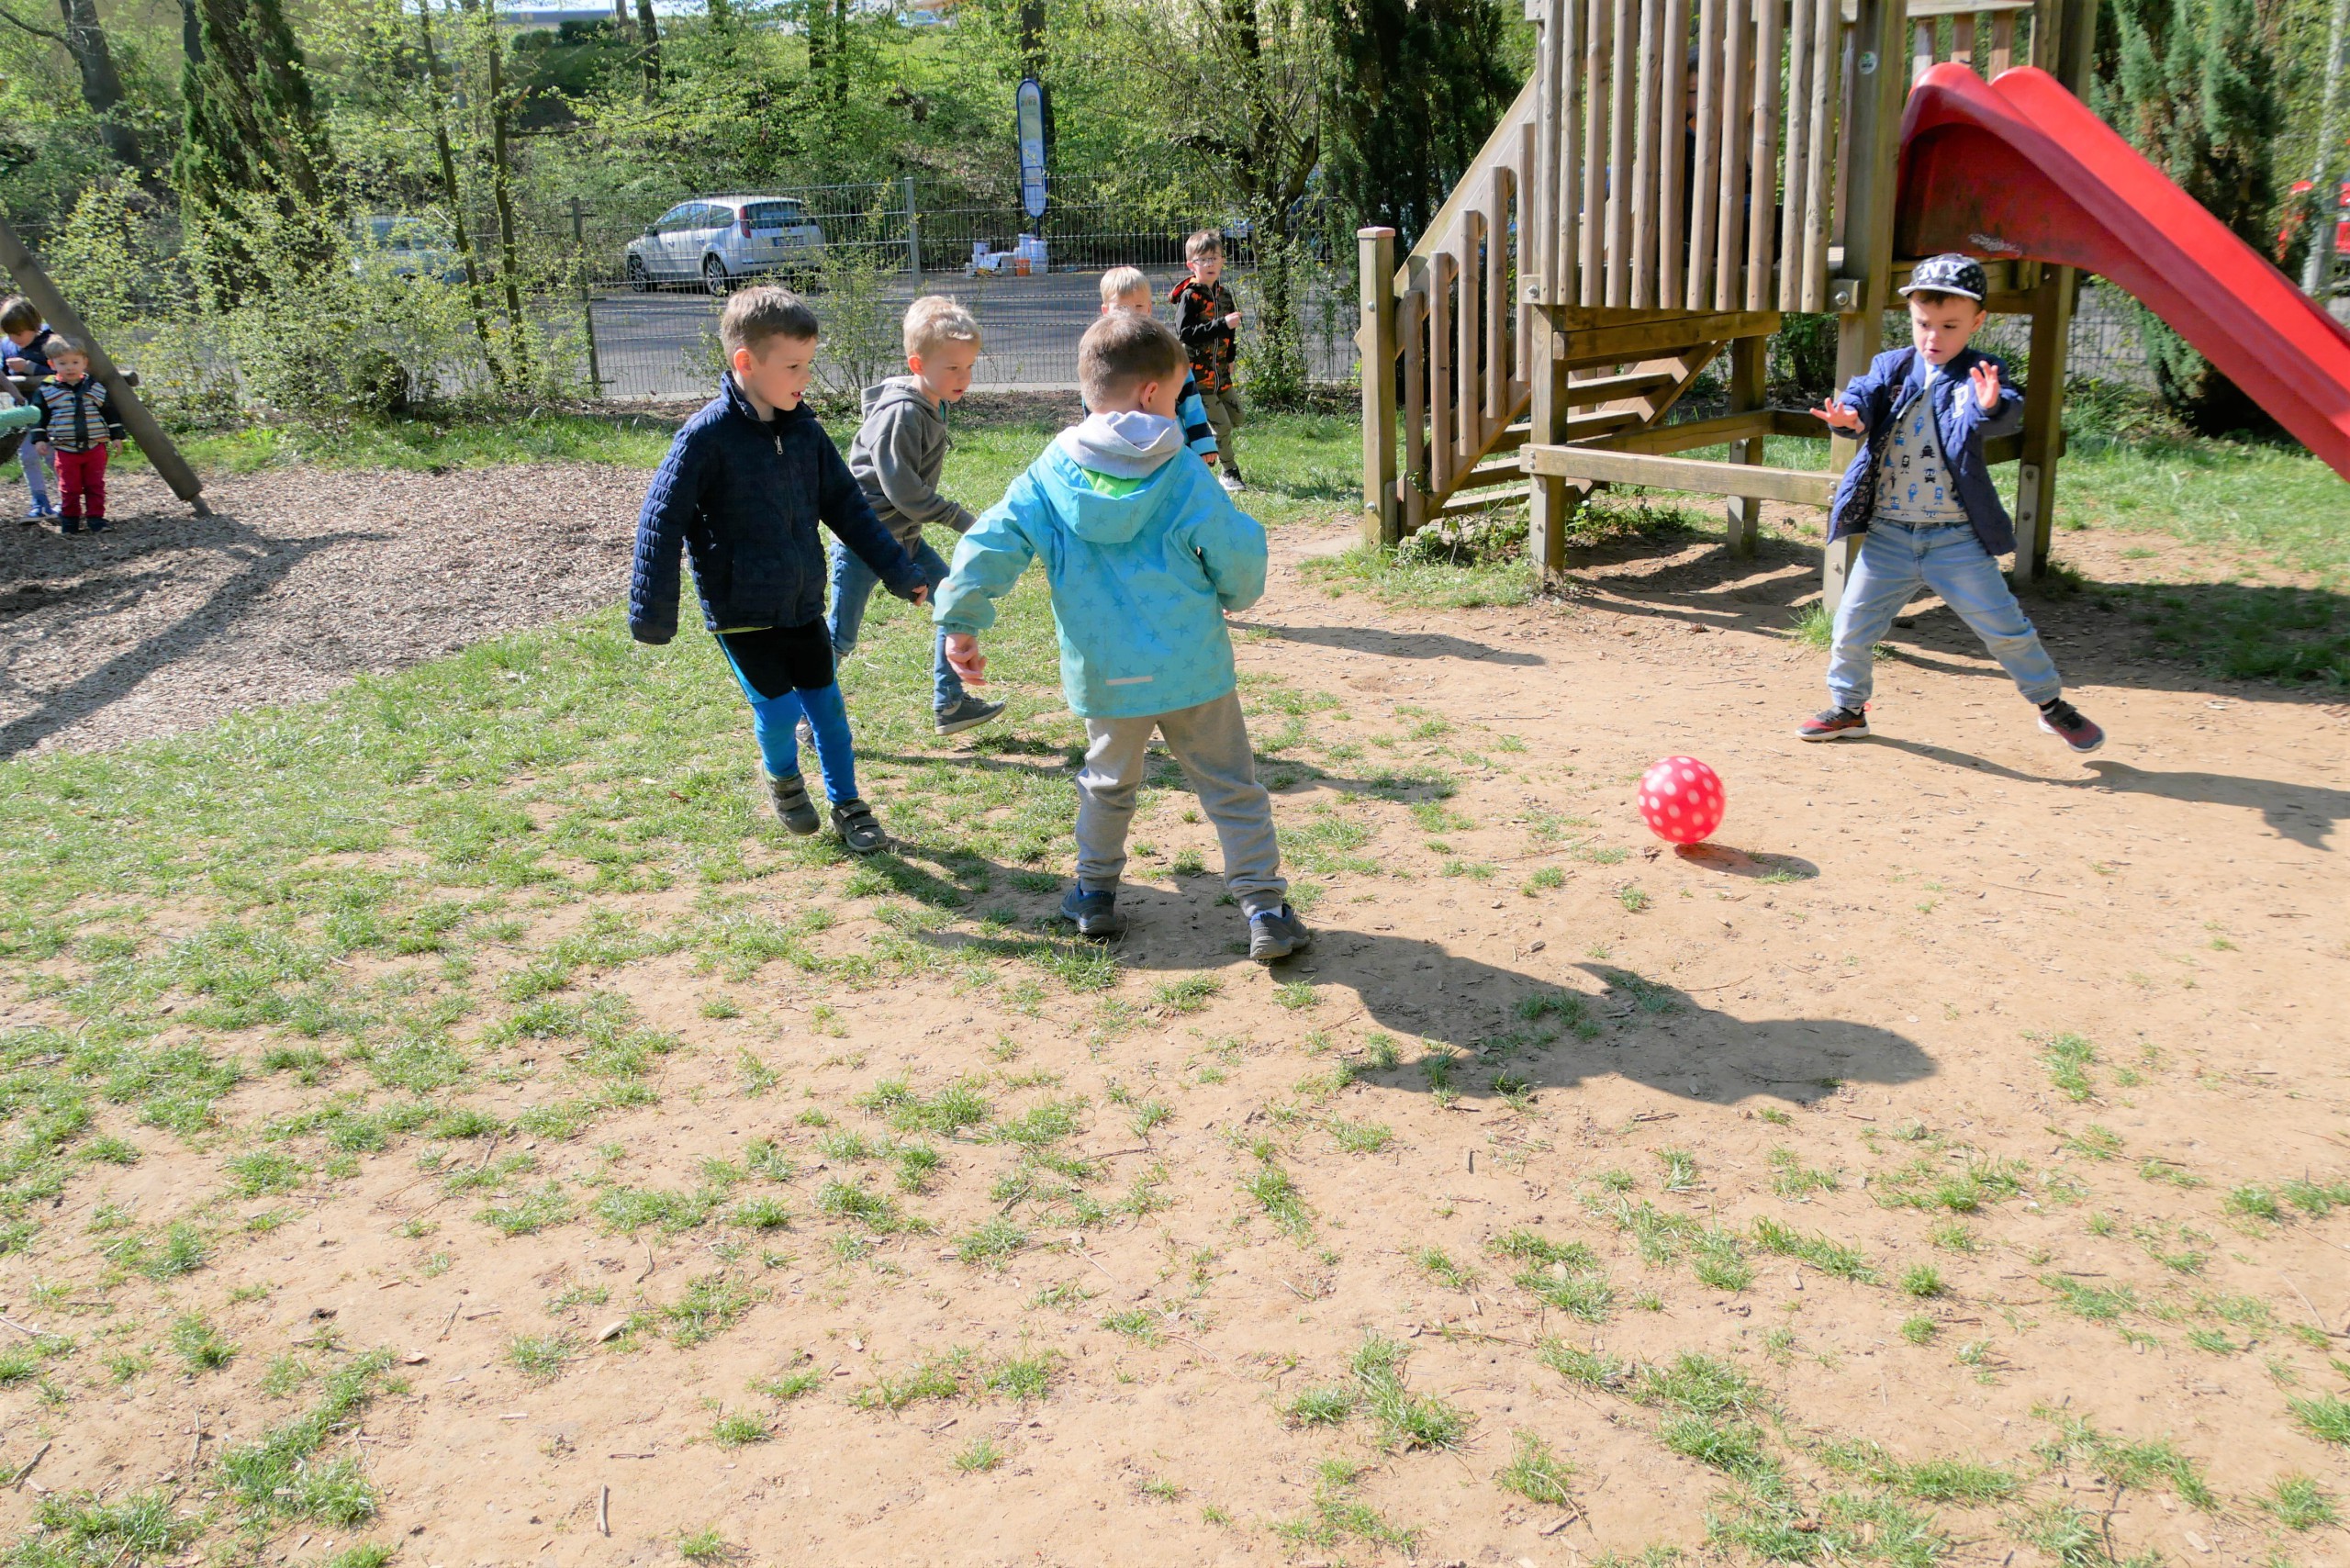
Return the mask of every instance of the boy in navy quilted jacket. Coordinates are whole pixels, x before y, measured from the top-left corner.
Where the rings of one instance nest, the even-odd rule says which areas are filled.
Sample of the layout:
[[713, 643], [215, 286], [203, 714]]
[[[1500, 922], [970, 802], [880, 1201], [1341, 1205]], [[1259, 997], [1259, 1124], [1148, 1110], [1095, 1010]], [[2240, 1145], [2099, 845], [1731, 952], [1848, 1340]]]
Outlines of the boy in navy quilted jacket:
[[717, 397], [679, 431], [645, 498], [638, 528], [630, 605], [630, 633], [642, 644], [666, 644], [677, 631], [680, 553], [690, 557], [703, 615], [750, 704], [769, 799], [790, 832], [811, 834], [822, 826], [800, 770], [795, 728], [804, 716], [811, 730], [834, 830], [850, 851], [869, 856], [889, 842], [856, 788], [852, 739], [824, 618], [827, 566], [817, 529], [821, 521], [897, 598], [926, 604], [929, 586], [922, 569], [875, 514], [833, 441], [803, 402], [820, 331], [813, 312], [786, 289], [758, 286], [734, 294], [721, 317], [720, 342], [730, 364]]
[[1830, 427], [1861, 438], [1861, 446], [1831, 501], [1829, 540], [1865, 533], [1836, 614], [1827, 682], [1832, 705], [1799, 724], [1799, 738], [1814, 742], [1867, 736], [1874, 647], [1915, 593], [1930, 590], [1975, 632], [2039, 712], [2038, 726], [2080, 754], [2097, 750], [2105, 734], [2065, 699], [2060, 675], [1998, 567], [1996, 556], [2016, 547], [2013, 528], [1988, 475], [1984, 442], [2020, 428], [2023, 396], [2004, 384], [2002, 364], [1967, 346], [1985, 320], [1985, 270], [1970, 257], [1950, 252], [1919, 263], [1906, 288], [1914, 344], [1876, 356], [1869, 370], [1814, 412]]

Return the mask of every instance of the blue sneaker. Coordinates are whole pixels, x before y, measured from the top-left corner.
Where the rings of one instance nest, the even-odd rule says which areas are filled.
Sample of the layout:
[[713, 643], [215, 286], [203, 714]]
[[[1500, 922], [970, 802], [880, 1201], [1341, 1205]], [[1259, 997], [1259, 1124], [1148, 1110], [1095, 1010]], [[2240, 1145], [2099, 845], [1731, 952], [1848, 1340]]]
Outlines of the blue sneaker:
[[1249, 956], [1252, 960], [1268, 965], [1307, 950], [1311, 945], [1311, 934], [1290, 907], [1284, 903], [1278, 911], [1261, 912], [1251, 916], [1249, 923]]
[[1065, 897], [1058, 912], [1061, 917], [1074, 924], [1080, 935], [1090, 940], [1106, 941], [1122, 935], [1127, 928], [1127, 921], [1115, 911], [1115, 891], [1089, 891], [1074, 883]]

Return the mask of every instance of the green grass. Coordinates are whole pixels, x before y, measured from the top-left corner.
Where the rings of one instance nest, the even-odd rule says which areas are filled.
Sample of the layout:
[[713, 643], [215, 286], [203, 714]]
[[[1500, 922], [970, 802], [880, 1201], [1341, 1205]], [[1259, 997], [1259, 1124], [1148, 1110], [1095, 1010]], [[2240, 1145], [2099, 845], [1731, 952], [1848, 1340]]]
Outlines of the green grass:
[[1570, 1487], [1573, 1465], [1557, 1456], [1539, 1435], [1527, 1430], [1516, 1433], [1516, 1449], [1509, 1463], [1494, 1473], [1495, 1485], [1543, 1506], [1566, 1506], [1572, 1501]]
[[1758, 1245], [1774, 1253], [1796, 1258], [1833, 1276], [1861, 1283], [1875, 1282], [1877, 1273], [1858, 1250], [1821, 1236], [1807, 1236], [1765, 1215], [1755, 1220], [1754, 1234]]
[[2314, 1438], [2338, 1445], [2350, 1446], [2350, 1402], [2337, 1395], [2328, 1394], [2288, 1399], [2288, 1406], [2294, 1418]]
[[2276, 1479], [2267, 1496], [2258, 1499], [2260, 1506], [2287, 1528], [2300, 1532], [2341, 1522], [2339, 1510], [2332, 1495], [2313, 1478], [2304, 1475], [2286, 1475]]

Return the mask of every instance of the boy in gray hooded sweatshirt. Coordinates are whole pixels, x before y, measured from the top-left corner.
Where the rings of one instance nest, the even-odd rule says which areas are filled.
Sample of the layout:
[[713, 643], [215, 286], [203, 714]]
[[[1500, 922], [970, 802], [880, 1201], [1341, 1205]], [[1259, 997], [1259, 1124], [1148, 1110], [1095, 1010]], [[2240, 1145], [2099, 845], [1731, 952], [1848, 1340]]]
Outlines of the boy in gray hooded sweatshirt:
[[[864, 420], [848, 453], [848, 465], [877, 516], [913, 557], [934, 588], [947, 576], [946, 563], [922, 537], [924, 523], [939, 522], [961, 535], [973, 526], [973, 513], [937, 489], [949, 442], [945, 409], [968, 393], [981, 342], [977, 322], [957, 302], [941, 295], [916, 298], [904, 318], [902, 335], [910, 375], [892, 377], [864, 392]], [[866, 608], [878, 578], [859, 556], [834, 544], [830, 553], [833, 599], [828, 624], [835, 658], [845, 658], [857, 644]], [[1004, 706], [970, 697], [945, 655], [942, 635], [934, 650], [934, 729], [942, 736], [973, 728], [1000, 717]]]

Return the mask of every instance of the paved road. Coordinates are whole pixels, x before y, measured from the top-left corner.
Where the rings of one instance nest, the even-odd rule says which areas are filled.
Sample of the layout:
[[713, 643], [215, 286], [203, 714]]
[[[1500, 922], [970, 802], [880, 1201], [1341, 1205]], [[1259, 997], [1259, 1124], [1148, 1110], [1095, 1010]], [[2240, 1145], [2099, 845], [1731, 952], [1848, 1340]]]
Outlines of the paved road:
[[[952, 294], [974, 312], [985, 336], [974, 384], [982, 386], [1060, 386], [1075, 385], [1078, 340], [1098, 312], [1098, 273], [1086, 272], [999, 279], [931, 274], [923, 279], [925, 292]], [[705, 393], [715, 375], [715, 351], [705, 342], [714, 331], [721, 301], [698, 292], [668, 291], [636, 295], [620, 285], [594, 294], [591, 307], [606, 396], [620, 398], [690, 397]], [[1345, 375], [1351, 362], [1351, 345], [1342, 341], [1331, 352], [1316, 351], [1317, 371], [1333, 379]], [[896, 312], [915, 296], [912, 278], [892, 284], [887, 293]], [[1161, 300], [1177, 274], [1167, 270], [1150, 274]], [[822, 319], [826, 300], [817, 294], [809, 300]]]

